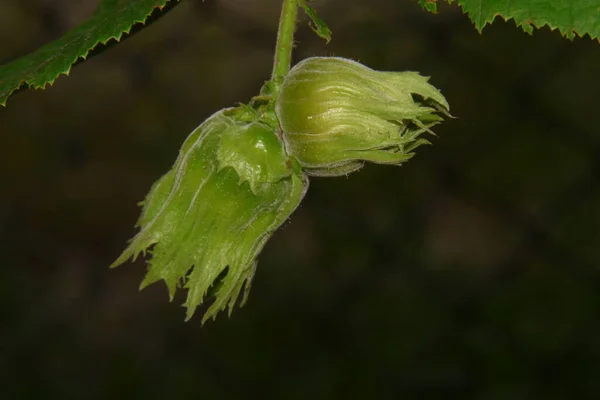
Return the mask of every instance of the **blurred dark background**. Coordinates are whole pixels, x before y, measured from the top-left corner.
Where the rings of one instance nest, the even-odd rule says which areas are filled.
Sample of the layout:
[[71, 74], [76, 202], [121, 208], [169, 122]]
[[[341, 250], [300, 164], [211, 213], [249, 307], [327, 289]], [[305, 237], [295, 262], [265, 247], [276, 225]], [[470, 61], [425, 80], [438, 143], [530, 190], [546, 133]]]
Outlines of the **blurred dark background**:
[[[347, 178], [313, 180], [303, 204], [263, 250], [248, 305], [203, 326], [199, 316], [184, 324], [183, 292], [171, 304], [162, 283], [137, 292], [146, 267], [140, 261], [111, 270], [107, 268], [132, 236], [140, 202], [152, 183], [171, 166], [186, 135], [217, 109], [249, 100], [269, 77], [280, 1], [276, 0], [188, 0], [147, 29], [76, 68], [47, 91], [22, 91], [0, 110], [0, 397], [8, 399], [51, 398], [207, 399], [252, 398], [295, 399], [412, 398], [501, 399], [600, 399], [600, 132], [599, 124], [600, 44], [587, 38], [568, 41], [546, 28], [530, 36], [500, 18], [480, 35], [457, 7], [441, 3], [439, 15], [425, 14], [413, 0], [322, 0], [314, 4], [333, 30], [333, 41], [327, 45], [310, 31], [304, 20], [297, 33], [296, 61], [314, 55], [335, 55], [356, 59], [378, 70], [420, 70], [446, 95], [457, 118], [437, 127], [433, 146], [418, 149], [417, 156], [401, 168], [371, 165]], [[78, 0], [0, 0], [0, 62], [6, 62], [54, 39], [89, 16], [97, 2]]]

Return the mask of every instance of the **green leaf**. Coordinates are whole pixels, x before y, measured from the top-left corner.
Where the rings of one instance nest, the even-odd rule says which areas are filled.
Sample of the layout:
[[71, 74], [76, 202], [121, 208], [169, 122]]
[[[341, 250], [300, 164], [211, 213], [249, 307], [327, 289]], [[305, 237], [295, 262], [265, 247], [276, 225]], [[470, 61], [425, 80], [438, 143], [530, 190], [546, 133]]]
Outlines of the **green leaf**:
[[[528, 33], [532, 33], [534, 27], [538, 29], [547, 26], [552, 30], [558, 29], [564, 37], [572, 39], [576, 36], [588, 35], [593, 39], [599, 40], [600, 36], [600, 2], [596, 0], [446, 0], [450, 3], [456, 1], [469, 16], [476, 28], [480, 31], [488, 24], [492, 23], [496, 16], [500, 16], [505, 20], [514, 19], [515, 23]], [[436, 11], [436, 0], [418, 0], [423, 7], [430, 11]]]
[[418, 0], [419, 4], [426, 10], [433, 13], [437, 13], [437, 0]]
[[299, 4], [304, 10], [306, 14], [311, 20], [310, 26], [313, 31], [320, 37], [326, 40], [326, 43], [329, 43], [331, 39], [331, 31], [324, 21], [318, 17], [316, 11], [312, 7], [308, 5], [306, 0], [300, 0]]
[[45, 88], [46, 84], [52, 85], [57, 78], [62, 74], [68, 75], [73, 65], [80, 59], [86, 59], [99, 44], [105, 45], [112, 40], [120, 41], [124, 34], [130, 34], [134, 25], [146, 23], [151, 15], [153, 20], [166, 12], [179, 3], [179, 0], [102, 0], [94, 14], [87, 20], [57, 40], [48, 44], [29, 54], [6, 64], [0, 66], [0, 105], [5, 106], [9, 96], [18, 89], [25, 86], [36, 89]]

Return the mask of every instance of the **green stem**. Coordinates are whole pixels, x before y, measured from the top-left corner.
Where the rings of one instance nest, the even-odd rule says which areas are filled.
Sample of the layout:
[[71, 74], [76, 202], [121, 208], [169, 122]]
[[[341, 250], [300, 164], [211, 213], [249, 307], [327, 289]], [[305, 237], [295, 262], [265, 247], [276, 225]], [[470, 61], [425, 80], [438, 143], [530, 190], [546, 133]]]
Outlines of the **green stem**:
[[276, 45], [276, 49], [271, 80], [277, 85], [280, 83], [290, 70], [291, 62], [291, 57], [293, 46], [293, 38], [296, 24], [298, 5], [298, 0], [283, 0]]

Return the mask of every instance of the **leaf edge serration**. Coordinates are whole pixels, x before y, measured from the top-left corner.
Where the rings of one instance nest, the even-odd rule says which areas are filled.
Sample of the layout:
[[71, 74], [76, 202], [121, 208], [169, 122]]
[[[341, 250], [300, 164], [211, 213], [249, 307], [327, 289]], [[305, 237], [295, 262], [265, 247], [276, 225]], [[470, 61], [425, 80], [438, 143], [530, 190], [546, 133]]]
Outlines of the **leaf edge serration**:
[[[568, 27], [552, 21], [546, 16], [540, 16], [520, 17], [511, 12], [504, 13], [500, 10], [491, 12], [490, 15], [482, 15], [477, 16], [468, 3], [468, 0], [445, 0], [450, 4], [456, 2], [464, 14], [467, 14], [477, 31], [481, 33], [486, 26], [492, 24], [497, 17], [501, 18], [506, 22], [513, 20], [518, 28], [519, 27], [528, 34], [532, 34], [534, 29], [540, 29], [547, 27], [552, 31], [557, 30], [565, 38], [572, 40], [577, 37], [580, 38], [587, 36], [591, 39], [600, 42], [600, 22], [595, 31], [583, 26], [580, 28], [574, 26]], [[418, 2], [424, 10], [437, 13], [437, 0], [418, 0]], [[595, 10], [598, 14], [598, 20], [600, 20], [600, 7]], [[485, 0], [480, 0], [480, 4], [484, 4]]]
[[[58, 78], [63, 75], [69, 75], [74, 65], [81, 60], [86, 60], [99, 45], [107, 45], [112, 39], [120, 43], [124, 35], [128, 35], [133, 27], [139, 24], [145, 25], [149, 17], [158, 9], [162, 11], [169, 3], [181, 3], [181, 0], [157, 0], [143, 15], [128, 22], [126, 27], [119, 27], [115, 30], [94, 41], [92, 45], [81, 53], [76, 54], [66, 63], [66, 67], [61, 68], [57, 71], [45, 74], [36, 73], [51, 61], [55, 53], [51, 51], [51, 56], [43, 63], [34, 68], [35, 72], [25, 73], [24, 77], [13, 82], [9, 79], [2, 79], [3, 73], [9, 73], [11, 67], [29, 57], [33, 57], [51, 49], [63, 40], [69, 43], [68, 39], [71, 35], [75, 37], [88, 31], [85, 27], [89, 25], [92, 30], [97, 18], [104, 18], [108, 15], [114, 14], [119, 10], [104, 9], [101, 2], [91, 17], [75, 27], [59, 38], [31, 52], [0, 65], [0, 106], [5, 107], [9, 98], [20, 89], [25, 88], [39, 90], [53, 85]], [[4, 81], [9, 82], [5, 87]]]

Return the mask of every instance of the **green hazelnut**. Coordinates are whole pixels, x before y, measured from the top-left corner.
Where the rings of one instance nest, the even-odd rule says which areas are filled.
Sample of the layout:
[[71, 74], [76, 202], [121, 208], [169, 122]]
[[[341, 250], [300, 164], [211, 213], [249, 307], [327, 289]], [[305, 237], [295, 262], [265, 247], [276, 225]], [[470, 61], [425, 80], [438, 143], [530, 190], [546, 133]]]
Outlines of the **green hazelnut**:
[[218, 111], [192, 132], [186, 140], [172, 169], [155, 183], [143, 203], [142, 213], [138, 223], [140, 231], [112, 266], [116, 266], [147, 251], [152, 254], [147, 274], [140, 288], [164, 279], [172, 300], [178, 286], [187, 288], [187, 320], [193, 315], [197, 306], [203, 303], [209, 292], [216, 298], [206, 312], [203, 321], [215, 316], [217, 312], [226, 308], [231, 312], [243, 288], [245, 301], [255, 271], [258, 254], [276, 229], [287, 219], [299, 204], [308, 186], [308, 181], [295, 160], [286, 155], [283, 144], [273, 128], [259, 121], [248, 122], [237, 108]]
[[355, 61], [333, 57], [314, 57], [306, 59], [294, 66], [284, 80], [275, 105], [276, 112], [288, 153], [297, 158], [307, 174], [325, 176], [344, 175], [361, 167], [365, 161], [386, 164], [399, 164], [407, 160], [413, 155], [412, 150], [428, 141], [418, 137], [442, 120], [442, 115], [448, 116], [449, 105], [440, 92], [427, 82], [428, 78], [413, 72], [382, 72], [373, 70]]

